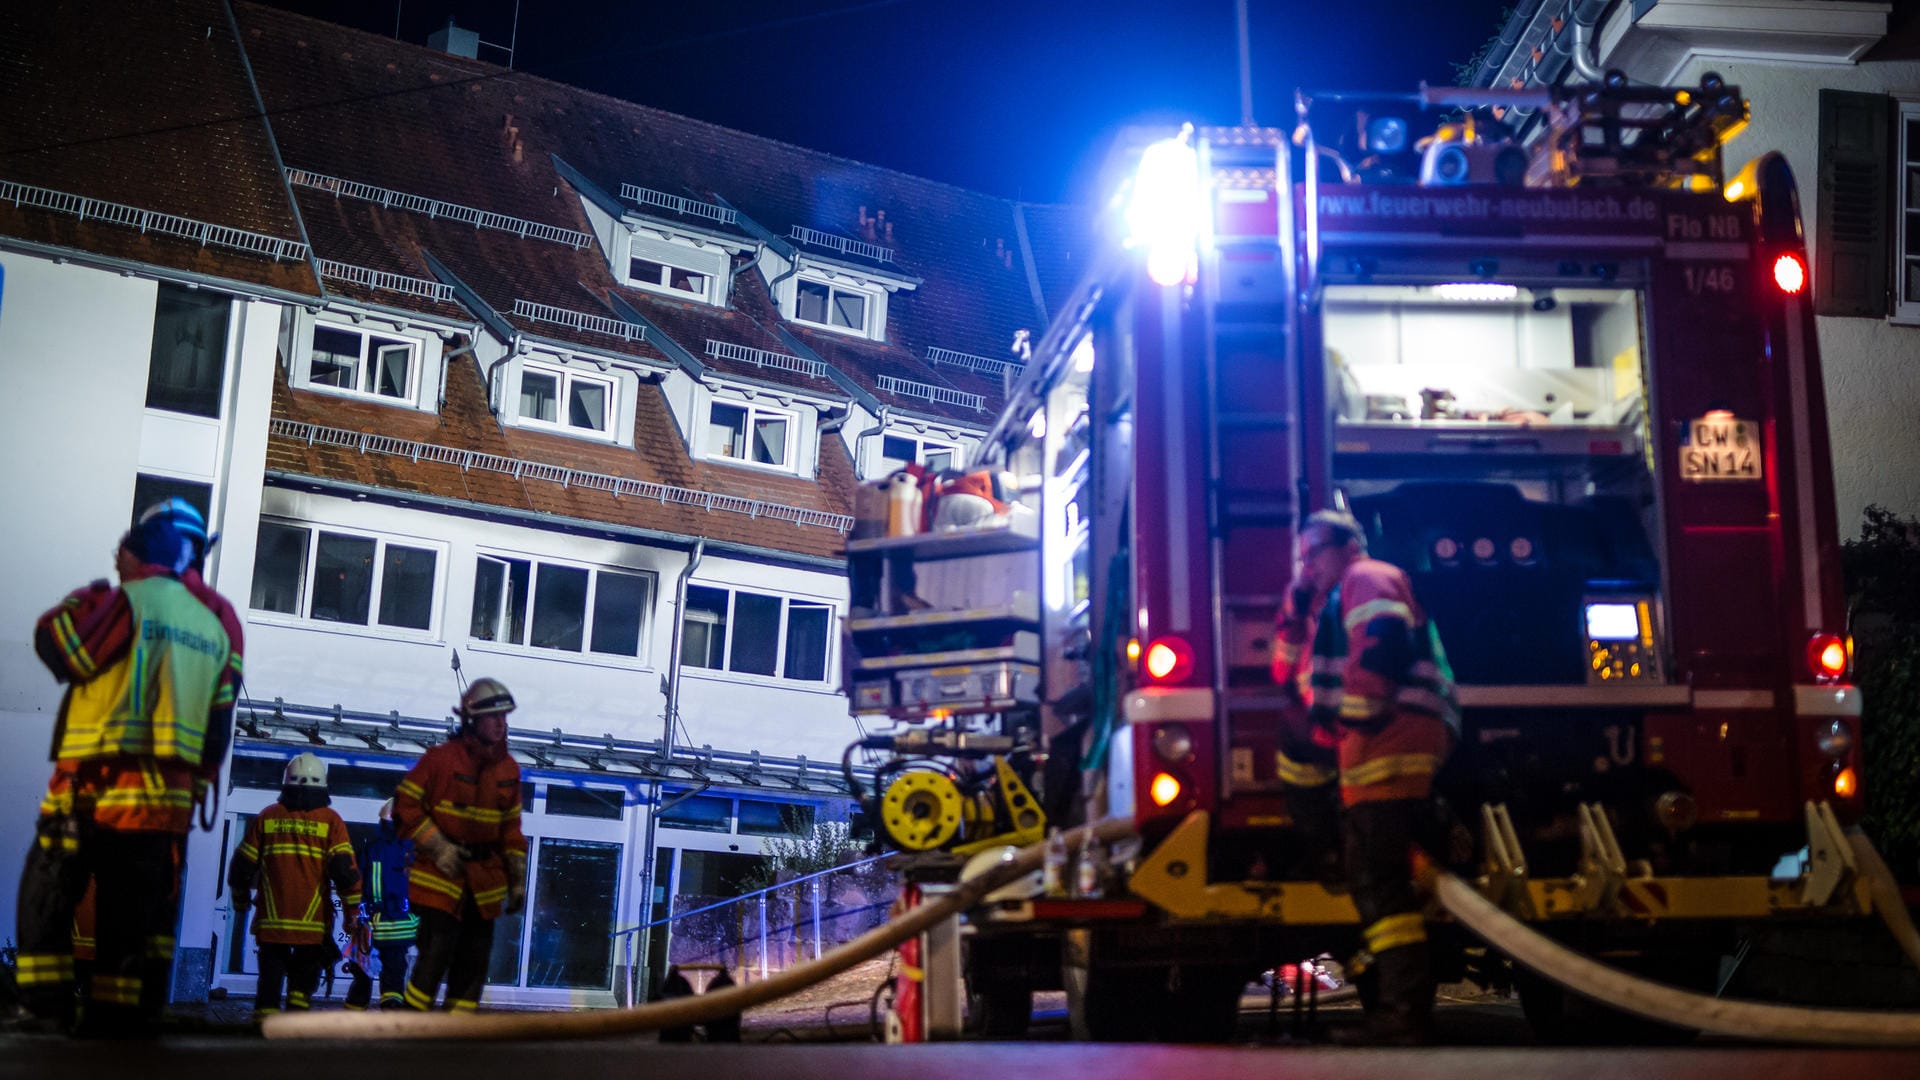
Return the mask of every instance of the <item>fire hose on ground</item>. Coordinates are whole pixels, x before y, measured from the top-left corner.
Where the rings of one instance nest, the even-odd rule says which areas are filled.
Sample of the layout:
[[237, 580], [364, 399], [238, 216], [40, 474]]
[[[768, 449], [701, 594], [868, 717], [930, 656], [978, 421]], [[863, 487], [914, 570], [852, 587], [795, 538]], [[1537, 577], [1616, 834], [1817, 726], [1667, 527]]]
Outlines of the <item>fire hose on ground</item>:
[[[816, 959], [788, 969], [771, 978], [702, 995], [613, 1010], [564, 1013], [383, 1013], [341, 1012], [280, 1014], [267, 1018], [263, 1030], [269, 1039], [547, 1040], [617, 1036], [704, 1023], [792, 994], [888, 950], [979, 903], [992, 890], [1040, 867], [1046, 845], [1034, 843], [982, 875]], [[1612, 1008], [1673, 1026], [1761, 1041], [1863, 1046], [1920, 1045], [1920, 1014], [1832, 1009], [1725, 1000], [1648, 981], [1591, 960], [1542, 935], [1486, 899], [1472, 884], [1444, 871], [1430, 869], [1422, 876], [1440, 905], [1462, 925], [1506, 956], [1573, 992]], [[1862, 835], [1852, 838], [1860, 871], [1867, 876], [1875, 906], [1904, 951], [1920, 965], [1920, 940], [1882, 860]], [[1111, 842], [1132, 834], [1129, 822], [1112, 819], [1070, 831], [1067, 842], [1076, 848], [1087, 840]]]
[[[1920, 1013], [1848, 1010], [1727, 1000], [1651, 982], [1596, 962], [1542, 935], [1489, 901], [1472, 884], [1444, 871], [1431, 870], [1428, 883], [1439, 903], [1462, 925], [1509, 958], [1565, 988], [1608, 1007], [1675, 1027], [1759, 1041], [1856, 1046], [1920, 1046]], [[1920, 942], [1889, 871], [1865, 837], [1855, 833], [1850, 839], [1860, 871], [1867, 876], [1875, 907], [1908, 956], [1920, 964]]]
[[[693, 996], [622, 1009], [564, 1013], [470, 1013], [334, 1012], [273, 1015], [266, 1020], [263, 1031], [268, 1039], [373, 1039], [542, 1040], [615, 1036], [697, 1024], [728, 1016], [793, 993], [897, 947], [901, 943], [978, 904], [991, 891], [1042, 866], [1044, 843], [1025, 847], [987, 873], [959, 884], [952, 892], [917, 907], [814, 960], [787, 969], [766, 980]], [[1111, 819], [1069, 831], [1066, 839], [1076, 849], [1089, 840], [1106, 844], [1132, 834], [1130, 822]]]

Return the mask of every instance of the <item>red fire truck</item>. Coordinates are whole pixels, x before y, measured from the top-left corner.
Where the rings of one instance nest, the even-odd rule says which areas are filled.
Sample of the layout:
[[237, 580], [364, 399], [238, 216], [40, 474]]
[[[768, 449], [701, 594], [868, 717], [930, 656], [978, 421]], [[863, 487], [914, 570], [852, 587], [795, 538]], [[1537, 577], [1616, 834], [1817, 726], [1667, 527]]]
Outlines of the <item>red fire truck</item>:
[[[1024, 1029], [1032, 989], [1065, 985], [1078, 1032], [1093, 1038], [1208, 1038], [1229, 1031], [1243, 986], [1262, 969], [1354, 945], [1356, 915], [1341, 887], [1313, 880], [1289, 826], [1273, 763], [1283, 696], [1268, 675], [1273, 620], [1292, 574], [1293, 528], [1313, 508], [1346, 507], [1365, 528], [1372, 554], [1406, 569], [1454, 667], [1465, 730], [1438, 786], [1461, 835], [1472, 834], [1481, 888], [1542, 932], [1679, 984], [1708, 987], [1754, 926], [1856, 917], [1871, 907], [1839, 833], [1861, 810], [1858, 716], [1838, 563], [1825, 407], [1795, 180], [1774, 153], [1726, 177], [1719, 148], [1748, 117], [1739, 90], [1711, 77], [1695, 88], [1632, 88], [1622, 81], [1522, 96], [1463, 91], [1301, 98], [1298, 128], [1193, 129], [1131, 149], [1136, 170], [1114, 206], [1125, 233], [1042, 337], [976, 465], [994, 472], [1008, 510], [982, 526], [852, 540], [847, 676], [856, 714], [900, 725], [864, 744], [881, 762], [872, 803], [884, 837], [923, 881], [1055, 827], [1118, 816], [1132, 821], [1138, 841], [1057, 853], [1043, 882], [998, 897], [968, 918], [966, 972], [975, 1023], [1001, 1033]], [[1488, 109], [1547, 109], [1547, 135], [1531, 147], [1491, 138]], [[1522, 973], [1528, 1015], [1550, 1029], [1581, 1006]], [[1487, 977], [1499, 963], [1439, 929], [1442, 973]]]

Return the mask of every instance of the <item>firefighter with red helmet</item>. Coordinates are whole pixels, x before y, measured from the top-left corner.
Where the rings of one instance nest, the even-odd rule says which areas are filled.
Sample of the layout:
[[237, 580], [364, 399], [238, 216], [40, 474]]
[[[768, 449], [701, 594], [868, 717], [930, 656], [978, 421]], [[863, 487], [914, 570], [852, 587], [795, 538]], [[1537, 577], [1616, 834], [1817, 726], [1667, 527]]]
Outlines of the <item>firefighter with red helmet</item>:
[[23, 1006], [36, 1025], [63, 1025], [74, 1016], [74, 918], [91, 881], [95, 889], [94, 964], [82, 991], [82, 1030], [122, 1036], [152, 1031], [169, 996], [183, 844], [197, 805], [203, 804], [227, 754], [242, 662], [242, 632], [233, 608], [201, 576], [207, 551], [215, 541], [199, 511], [182, 499], [170, 498], [146, 508], [114, 552], [120, 587], [99, 581], [75, 591], [39, 618], [34, 630], [34, 652], [67, 689], [60, 706], [51, 753], [54, 765], [19, 886], [17, 980]]
[[355, 932], [362, 888], [347, 827], [339, 814], [330, 807], [325, 764], [311, 752], [291, 758], [284, 772], [280, 798], [251, 821], [229, 864], [228, 883], [236, 911], [243, 913], [252, 906], [256, 888], [260, 907], [251, 924], [258, 944], [259, 974], [254, 1013], [259, 1018], [281, 1011], [283, 986], [287, 1011], [308, 1010], [324, 969], [337, 955], [333, 940], [333, 906], [327, 890], [329, 883], [339, 895], [347, 933]]
[[431, 1009], [444, 978], [448, 1011], [467, 1012], [477, 1008], [485, 982], [496, 917], [520, 911], [525, 904], [527, 843], [521, 827], [521, 779], [518, 765], [508, 753], [506, 715], [516, 707], [512, 695], [499, 680], [480, 677], [467, 688], [457, 710], [462, 726], [452, 739], [427, 751], [396, 788], [395, 815], [400, 836], [413, 842], [415, 855], [408, 886], [410, 907], [418, 919], [418, 955], [404, 992], [405, 1005], [420, 1011]]
[[1368, 557], [1364, 531], [1349, 514], [1333, 510], [1311, 514], [1299, 533], [1299, 568], [1276, 629], [1272, 669], [1276, 682], [1296, 689], [1304, 706], [1282, 735], [1276, 770], [1288, 789], [1290, 814], [1307, 838], [1332, 850], [1334, 822], [1338, 821], [1345, 870], [1362, 922], [1363, 946], [1355, 967], [1379, 989], [1366, 1029], [1371, 1042], [1420, 1043], [1430, 1036], [1433, 985], [1426, 931], [1410, 863], [1417, 838], [1430, 834], [1434, 778], [1457, 737], [1459, 723], [1448, 666], [1436, 634], [1400, 568]]

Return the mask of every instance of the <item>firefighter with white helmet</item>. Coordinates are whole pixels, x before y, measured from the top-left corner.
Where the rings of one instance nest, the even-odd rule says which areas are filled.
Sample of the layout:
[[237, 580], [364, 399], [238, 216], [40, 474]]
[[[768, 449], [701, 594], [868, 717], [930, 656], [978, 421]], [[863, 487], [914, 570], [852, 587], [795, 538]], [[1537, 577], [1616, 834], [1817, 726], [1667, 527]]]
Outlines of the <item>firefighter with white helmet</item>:
[[327, 891], [329, 883], [339, 895], [347, 933], [355, 931], [362, 892], [346, 824], [330, 805], [325, 764], [313, 753], [302, 753], [287, 762], [279, 800], [252, 820], [228, 867], [228, 883], [236, 912], [246, 913], [258, 891], [258, 911], [251, 924], [258, 944], [259, 976], [254, 1012], [260, 1018], [281, 1011], [283, 984], [287, 1011], [308, 1010], [323, 970], [335, 957], [332, 903]]
[[364, 906], [362, 932], [365, 940], [357, 941], [355, 961], [350, 967], [352, 979], [346, 998], [346, 1009], [366, 1009], [372, 1001], [373, 980], [377, 976], [380, 989], [379, 1008], [386, 1009], [403, 1007], [408, 953], [414, 943], [419, 921], [409, 905], [409, 864], [413, 856], [413, 844], [399, 835], [394, 816], [395, 799], [388, 799], [379, 810], [378, 834], [359, 848], [359, 867], [363, 884]]
[[517, 705], [505, 685], [494, 678], [479, 678], [466, 689], [456, 710], [462, 723], [454, 738], [427, 751], [397, 787], [394, 811], [400, 837], [412, 841], [416, 852], [407, 887], [411, 910], [419, 918], [418, 955], [404, 991], [404, 1005], [422, 1011], [432, 1008], [443, 980], [447, 986], [445, 1008], [459, 1013], [476, 1009], [485, 983], [496, 917], [518, 912], [525, 904], [527, 843], [521, 827], [521, 779], [518, 765], [508, 752], [506, 715]]

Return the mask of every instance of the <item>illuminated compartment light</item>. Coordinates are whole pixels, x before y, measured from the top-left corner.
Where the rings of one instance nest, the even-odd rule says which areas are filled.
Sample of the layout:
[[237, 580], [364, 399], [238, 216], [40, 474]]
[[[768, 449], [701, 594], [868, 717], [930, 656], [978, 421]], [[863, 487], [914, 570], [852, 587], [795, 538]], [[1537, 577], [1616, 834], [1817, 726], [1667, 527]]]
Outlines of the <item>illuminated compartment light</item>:
[[1160, 772], [1155, 775], [1149, 785], [1149, 796], [1156, 806], [1161, 807], [1168, 806], [1179, 798], [1182, 792], [1182, 783], [1170, 773]]
[[1791, 295], [1797, 295], [1802, 291], [1806, 283], [1806, 269], [1804, 263], [1797, 255], [1790, 253], [1782, 253], [1775, 260], [1773, 266], [1773, 275], [1775, 283], [1782, 292]]
[[1638, 609], [1633, 603], [1590, 603], [1586, 605], [1587, 638], [1594, 641], [1630, 641], [1638, 639], [1641, 635]]
[[1849, 766], [1840, 770], [1835, 776], [1833, 782], [1833, 789], [1836, 796], [1842, 798], [1852, 798], [1857, 791], [1858, 782], [1857, 775], [1854, 769]]
[[1488, 303], [1510, 301], [1517, 298], [1519, 291], [1518, 287], [1510, 284], [1482, 282], [1456, 282], [1433, 285], [1432, 292], [1436, 298], [1451, 301]]

